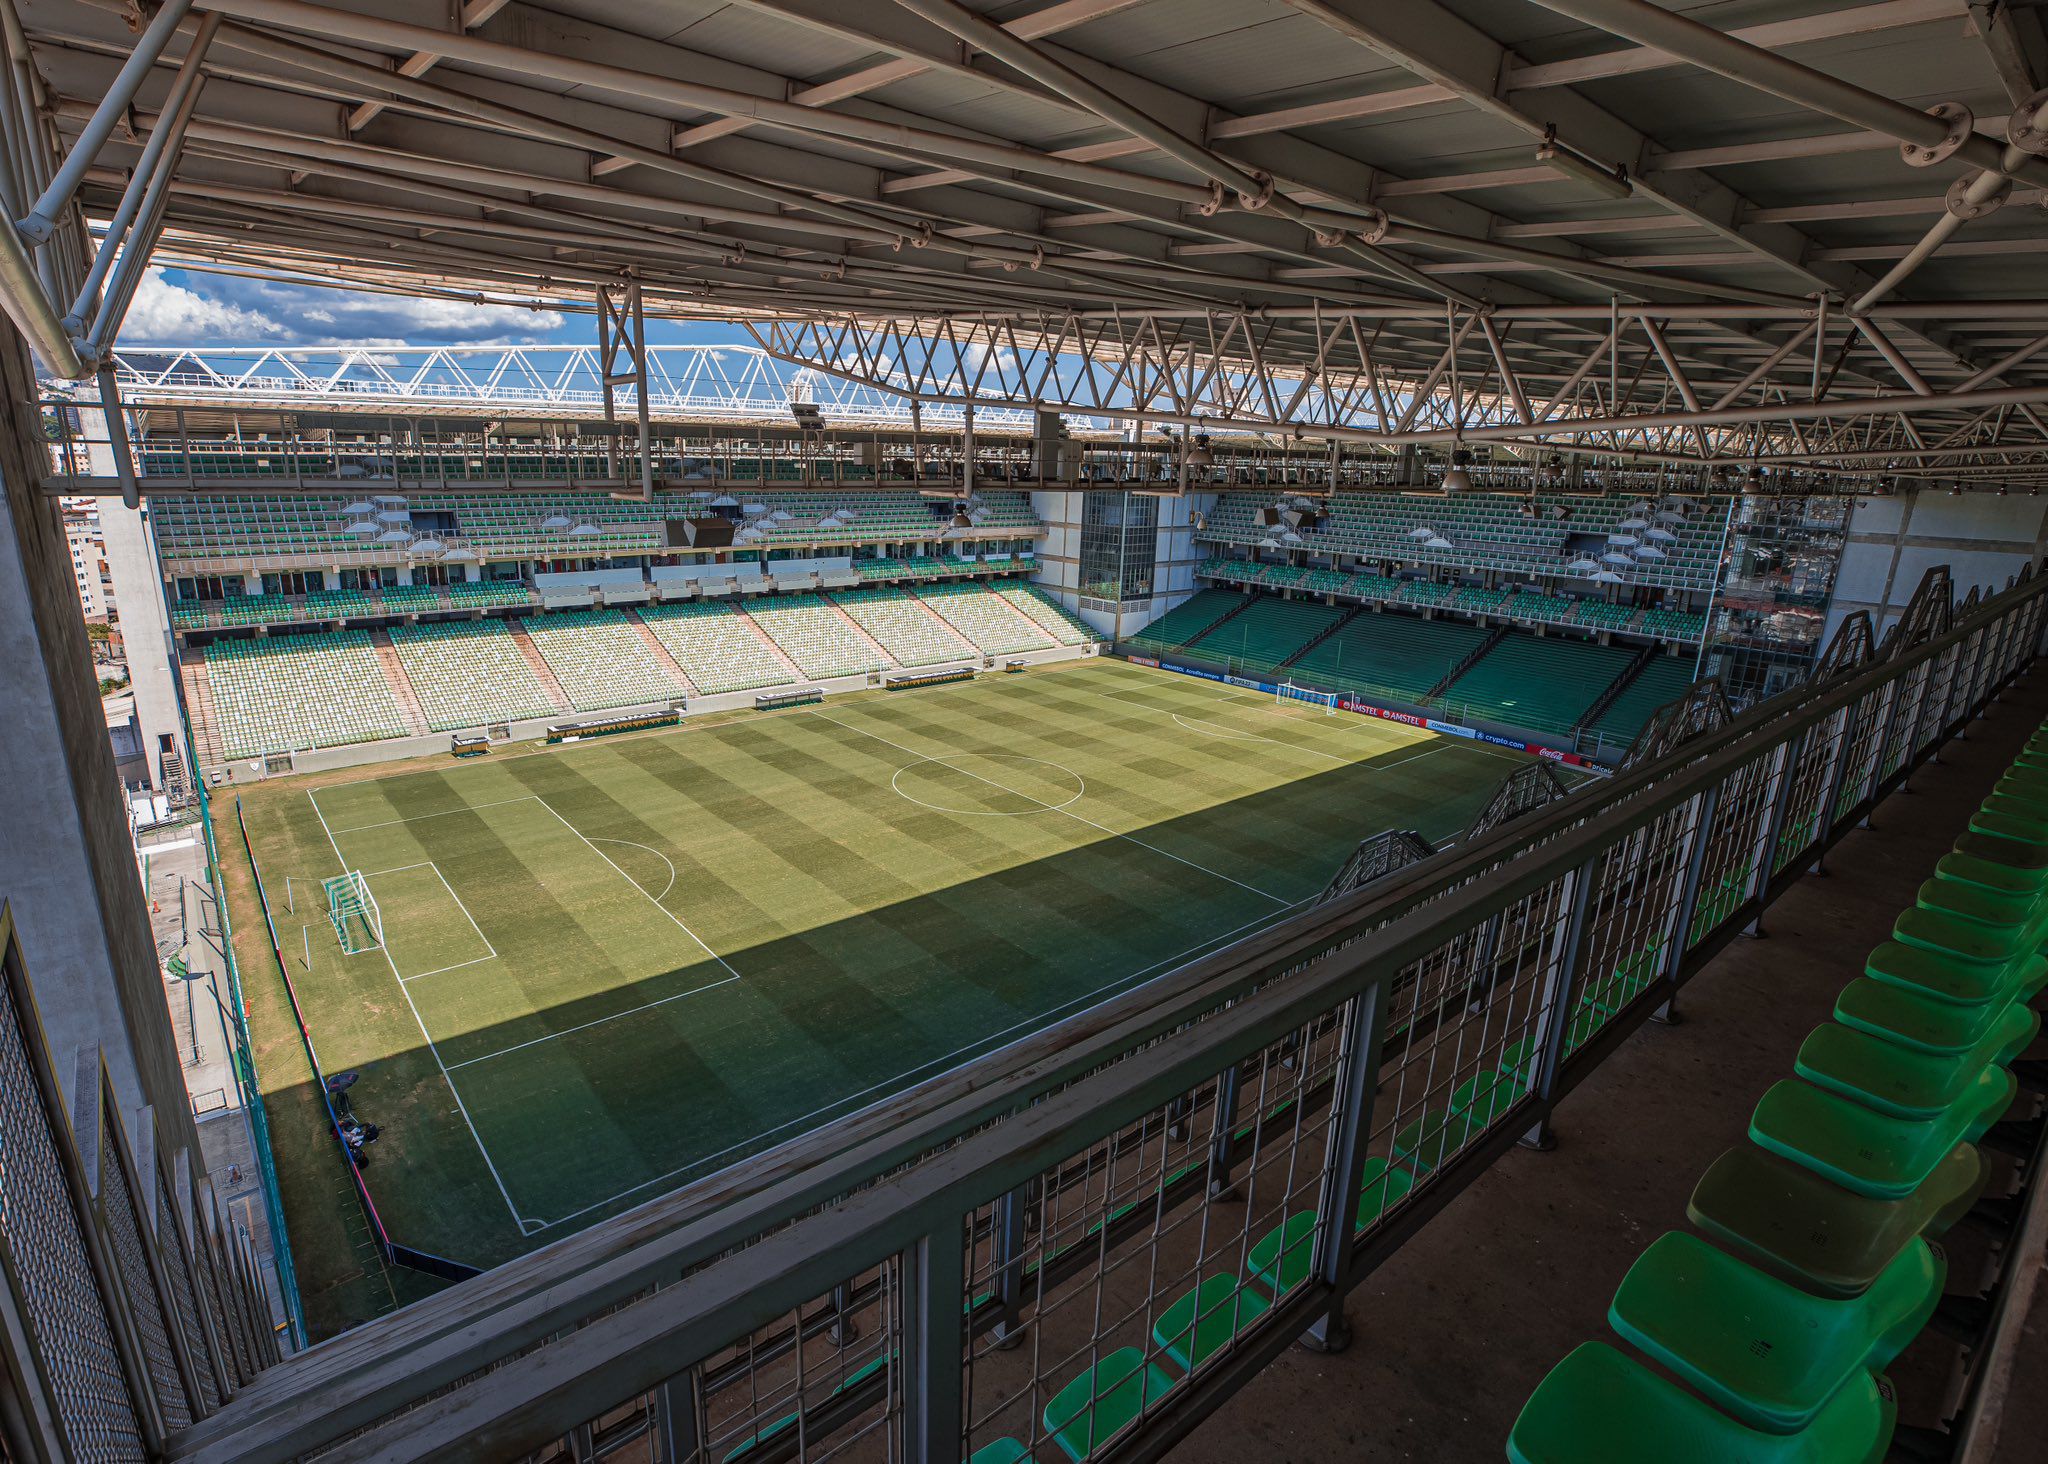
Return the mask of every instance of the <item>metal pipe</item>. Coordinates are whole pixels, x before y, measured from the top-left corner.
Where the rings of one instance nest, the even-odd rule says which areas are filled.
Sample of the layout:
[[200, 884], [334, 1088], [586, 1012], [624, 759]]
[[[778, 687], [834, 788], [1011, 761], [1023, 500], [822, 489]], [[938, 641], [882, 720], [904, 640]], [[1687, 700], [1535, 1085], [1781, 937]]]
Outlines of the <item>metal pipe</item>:
[[[1931, 114], [1801, 64], [1793, 60], [1645, 0], [1533, 0], [1539, 6], [1669, 54], [1689, 64], [1799, 105], [1922, 148], [1942, 147], [1950, 141], [1950, 125]], [[2002, 148], [1990, 139], [1969, 130], [1952, 155], [1994, 172], [2005, 172]], [[2048, 183], [2048, 161], [2029, 157], [2011, 175]]]
[[2018, 167], [2030, 156], [2018, 147], [2007, 145], [2003, 155], [2005, 171], [1982, 171], [1968, 183], [1962, 194], [1892, 268], [1849, 307], [1852, 316], [1861, 314], [1886, 297], [1930, 258], [1953, 235], [1981, 209], [2010, 192], [2011, 180], [2007, 174]]
[[1888, 338], [1876, 323], [1867, 317], [1858, 315], [1851, 318], [1855, 326], [1916, 394], [1925, 396], [1933, 394], [1933, 388]]
[[159, 113], [116, 209], [106, 226], [100, 247], [63, 323], [69, 332], [81, 332], [126, 233], [141, 212], [147, 194], [160, 171], [170, 171], [204, 85], [203, 57], [223, 22], [218, 14], [207, 14], [201, 20], [163, 108]]
[[0, 306], [49, 370], [62, 378], [79, 380], [93, 374], [93, 367], [79, 354], [49, 298], [34, 263], [29, 256], [19, 233], [14, 228], [0, 228]]
[[100, 150], [133, 101], [135, 95], [192, 4], [192, 0], [165, 0], [138, 40], [50, 182], [27, 215], [15, 225], [22, 237], [37, 245], [45, 243], [55, 231], [57, 219], [73, 197]]

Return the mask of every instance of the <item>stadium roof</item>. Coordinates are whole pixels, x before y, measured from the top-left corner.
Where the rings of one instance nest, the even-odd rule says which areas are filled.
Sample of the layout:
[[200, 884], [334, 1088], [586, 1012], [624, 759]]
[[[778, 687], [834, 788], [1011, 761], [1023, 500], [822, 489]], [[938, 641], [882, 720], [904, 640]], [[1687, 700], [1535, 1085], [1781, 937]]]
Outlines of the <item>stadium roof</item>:
[[[164, 262], [504, 300], [588, 301], [598, 286], [637, 281], [649, 312], [741, 318], [779, 356], [937, 402], [1043, 403], [1176, 422], [1298, 423], [1317, 436], [1588, 445], [1691, 460], [1798, 459], [1837, 467], [2025, 477], [2048, 468], [2048, 272], [2048, 116], [2034, 120], [2048, 59], [2037, 9], [1959, 0], [1752, 0], [1668, 9], [1639, 0], [1045, 0], [993, 5], [933, 0], [462, 0], [440, 25], [407, 0], [172, 0], [144, 26], [130, 2], [15, 0], [50, 137], [40, 176], [12, 180], [25, 238], [62, 223], [63, 185], [38, 188], [83, 131], [104, 141], [77, 176], [90, 218], [117, 217], [125, 189]], [[60, 373], [89, 375], [110, 336], [72, 302], [81, 268], [25, 254], [0, 266], [17, 319]], [[175, 168], [151, 204], [148, 141], [161, 133]], [[102, 107], [125, 65], [142, 79], [131, 109]], [[196, 103], [178, 77], [203, 42]], [[45, 304], [27, 298], [39, 262]]]

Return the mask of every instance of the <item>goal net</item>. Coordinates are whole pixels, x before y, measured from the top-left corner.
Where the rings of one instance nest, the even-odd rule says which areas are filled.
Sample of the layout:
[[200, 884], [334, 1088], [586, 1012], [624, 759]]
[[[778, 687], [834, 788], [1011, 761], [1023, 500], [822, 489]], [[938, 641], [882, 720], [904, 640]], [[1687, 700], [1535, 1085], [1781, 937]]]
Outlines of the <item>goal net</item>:
[[329, 914], [343, 951], [352, 954], [382, 946], [381, 913], [363, 875], [358, 871], [351, 870], [323, 882]]
[[1276, 687], [1276, 702], [1299, 701], [1321, 706], [1327, 713], [1334, 714], [1338, 709], [1338, 694], [1284, 681]]

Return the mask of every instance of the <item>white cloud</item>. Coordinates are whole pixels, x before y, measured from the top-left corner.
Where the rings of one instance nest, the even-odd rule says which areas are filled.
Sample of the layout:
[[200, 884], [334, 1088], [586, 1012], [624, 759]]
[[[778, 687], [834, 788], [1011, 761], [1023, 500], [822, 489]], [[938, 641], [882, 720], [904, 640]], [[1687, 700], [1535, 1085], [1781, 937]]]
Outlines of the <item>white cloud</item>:
[[119, 334], [123, 343], [201, 344], [262, 339], [280, 333], [278, 323], [260, 312], [205, 296], [167, 279], [161, 269], [151, 268], [139, 285]]

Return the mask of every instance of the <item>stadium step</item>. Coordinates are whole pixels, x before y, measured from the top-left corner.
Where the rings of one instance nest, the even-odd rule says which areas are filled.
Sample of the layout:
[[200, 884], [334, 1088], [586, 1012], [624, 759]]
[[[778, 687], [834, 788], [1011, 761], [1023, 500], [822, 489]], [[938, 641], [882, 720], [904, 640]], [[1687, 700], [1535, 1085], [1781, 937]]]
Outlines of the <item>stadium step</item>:
[[629, 609], [623, 612], [625, 620], [663, 668], [690, 695], [698, 695], [698, 689], [681, 666], [648, 625], [633, 611]]
[[788, 672], [790, 680], [796, 682], [807, 682], [812, 679], [785, 653], [781, 647], [752, 616], [748, 614], [743, 605], [733, 604], [734, 619], [759, 641], [769, 655]]
[[381, 629], [372, 631], [371, 640], [378, 662], [413, 735], [426, 735], [430, 730], [416, 693], [388, 633]]
[[560, 712], [567, 713], [574, 710], [574, 704], [562, 687], [554, 672], [528, 634], [522, 620], [517, 617], [508, 617], [505, 622], [512, 641], [529, 665], [540, 684]]
[[[829, 595], [820, 594], [817, 598], [872, 654], [877, 665], [894, 667], [898, 664], [898, 660], [851, 615]], [[945, 627], [949, 635], [953, 634], [950, 627]]]
[[204, 647], [188, 647], [181, 652], [180, 660], [187, 694], [186, 698], [192, 722], [193, 760], [201, 770], [222, 766], [227, 761], [209, 681]]
[[1365, 612], [1365, 606], [1351, 606], [1345, 613], [1320, 630], [1299, 648], [1279, 663], [1279, 669], [1293, 666], [1317, 646], [1341, 630], [1360, 614]]
[[1646, 671], [1655, 663], [1662, 650], [1660, 645], [1652, 644], [1641, 651], [1633, 662], [1600, 693], [1581, 715], [1573, 730], [1577, 731], [1592, 726], [1625, 691]]
[[1424, 701], [1432, 701], [1443, 696], [1458, 679], [1507, 638], [1511, 627], [1496, 625], [1484, 639], [1450, 668], [1424, 695]]

